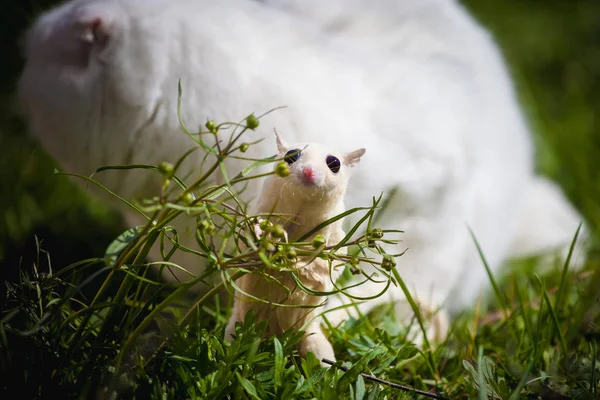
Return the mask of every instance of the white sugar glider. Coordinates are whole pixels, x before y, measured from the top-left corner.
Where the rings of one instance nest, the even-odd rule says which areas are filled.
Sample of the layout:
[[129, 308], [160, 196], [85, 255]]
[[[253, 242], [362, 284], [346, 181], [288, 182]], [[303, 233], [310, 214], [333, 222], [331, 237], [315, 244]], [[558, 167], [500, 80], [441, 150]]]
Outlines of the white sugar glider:
[[[290, 146], [277, 136], [278, 158], [284, 158], [289, 165], [290, 175], [283, 177], [271, 175], [265, 181], [250, 214], [275, 214], [269, 219], [281, 226], [290, 242], [297, 241], [320, 224], [344, 212], [345, 208], [343, 200], [352, 168], [356, 166], [365, 152], [363, 148], [337, 156], [325, 146], [314, 143], [303, 143]], [[280, 272], [273, 268], [267, 271], [278, 283], [259, 274], [250, 273], [242, 276], [236, 283], [243, 292], [263, 300], [258, 301], [241, 293], [236, 293], [231, 317], [225, 332], [225, 338], [230, 341], [235, 331], [235, 324], [244, 320], [247, 312], [253, 310], [259, 319], [269, 321], [266, 336], [277, 335], [291, 328], [300, 329], [306, 324], [305, 335], [298, 345], [302, 357], [311, 351], [320, 360], [324, 358], [335, 360], [333, 348], [321, 330], [317, 316], [321, 310], [319, 306], [326, 298], [311, 295], [300, 289], [288, 272]], [[310, 256], [299, 256], [294, 268], [301, 282], [308, 288], [315, 291], [328, 292], [333, 289], [333, 282], [339, 276], [341, 269], [330, 266], [328, 261]], [[317, 235], [322, 235], [326, 246], [337, 245], [345, 236], [340, 219], [312, 234], [303, 240], [311, 242]], [[316, 308], [281, 307], [272, 303], [290, 306], [312, 306]], [[336, 253], [343, 254], [343, 248]]]
[[[409, 249], [398, 262], [398, 269], [414, 295], [442, 313], [459, 311], [472, 305], [488, 279], [467, 227], [473, 230], [493, 272], [497, 274], [503, 261], [513, 256], [566, 249], [581, 219], [554, 183], [535, 175], [533, 144], [497, 45], [456, 0], [331, 0], [324, 2], [297, 0], [225, 0], [72, 0], [41, 15], [28, 34], [25, 51], [26, 60], [18, 88], [19, 101], [31, 132], [67, 171], [88, 174], [103, 165], [172, 163], [195, 144], [182, 132], [177, 114], [177, 80], [182, 82], [182, 118], [193, 129], [211, 119], [218, 122], [238, 121], [253, 112], [257, 115], [279, 106], [287, 106], [262, 117], [260, 127], [248, 136], [248, 142], [268, 135], [275, 126], [292, 142], [316, 142], [346, 151], [367, 145], [370, 154], [356, 174], [345, 199], [348, 207], [371, 205], [372, 196], [394, 193], [378, 227], [405, 231], [401, 243], [386, 250], [394, 254]], [[94, 177], [126, 198], [155, 195], [160, 182], [148, 171], [121, 171], [100, 173]], [[400, 289], [390, 288], [389, 295], [362, 305], [364, 312], [385, 299], [394, 301], [400, 314], [410, 315]], [[182, 218], [174, 223], [184, 244], [194, 247], [193, 220]], [[196, 257], [182, 251], [172, 260], [197, 273], [203, 268]], [[202, 155], [199, 150], [188, 158], [182, 169], [198, 177]], [[262, 142], [249, 148], [247, 156], [261, 158], [268, 150], [268, 144]], [[226, 167], [235, 174], [247, 165], [241, 160], [229, 159]], [[252, 200], [258, 193], [258, 182], [243, 193], [244, 200]], [[131, 225], [144, 222], [130, 210], [122, 210]], [[381, 289], [374, 284], [355, 289], [363, 296]], [[344, 320], [346, 313], [330, 313], [331, 320]]]

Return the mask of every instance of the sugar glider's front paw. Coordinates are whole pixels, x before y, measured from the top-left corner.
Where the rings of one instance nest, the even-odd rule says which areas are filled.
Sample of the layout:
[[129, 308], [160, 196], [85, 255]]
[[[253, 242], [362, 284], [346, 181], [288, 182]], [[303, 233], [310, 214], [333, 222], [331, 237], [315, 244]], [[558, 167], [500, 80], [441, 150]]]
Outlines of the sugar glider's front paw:
[[262, 238], [262, 237], [264, 233], [263, 229], [260, 227], [260, 223], [265, 219], [261, 218], [258, 218], [258, 222], [253, 224], [252, 227], [255, 235], [258, 239]]
[[236, 319], [232, 317], [229, 321], [228, 324], [225, 329], [225, 341], [230, 342], [234, 341], [233, 340], [233, 336], [235, 333], [235, 327]]
[[[265, 236], [265, 229], [267, 232], [271, 232], [271, 225], [268, 220], [269, 219], [259, 217], [257, 218], [258, 222], [254, 223], [252, 227], [255, 235], [259, 240]], [[288, 242], [288, 232], [284, 230], [281, 232], [282, 236], [274, 237], [275, 235], [271, 235], [275, 242], [281, 241], [281, 237], [285, 240], [283, 241]]]
[[315, 325], [312, 330], [307, 330], [306, 335], [299, 344], [299, 352], [302, 357], [311, 352], [320, 360], [323, 367], [329, 367], [329, 364], [324, 363], [322, 360], [327, 359], [331, 361], [336, 361], [332, 346], [318, 325]]

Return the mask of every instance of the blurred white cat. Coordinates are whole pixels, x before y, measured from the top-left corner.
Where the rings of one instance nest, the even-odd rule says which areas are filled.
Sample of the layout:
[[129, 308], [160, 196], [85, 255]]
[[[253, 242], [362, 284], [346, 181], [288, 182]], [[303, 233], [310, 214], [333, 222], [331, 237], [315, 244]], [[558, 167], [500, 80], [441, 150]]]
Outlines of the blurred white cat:
[[[394, 254], [409, 249], [398, 261], [398, 271], [424, 307], [446, 314], [471, 306], [488, 279], [467, 227], [472, 228], [493, 271], [497, 271], [506, 258], [567, 248], [581, 219], [554, 184], [534, 174], [532, 141], [500, 52], [487, 32], [455, 0], [267, 0], [74, 0], [41, 15], [29, 33], [25, 50], [26, 62], [19, 84], [19, 97], [29, 128], [66, 171], [89, 174], [102, 165], [172, 162], [195, 145], [182, 131], [176, 112], [178, 79], [182, 80], [184, 121], [193, 128], [208, 121], [238, 121], [251, 113], [258, 115], [279, 106], [287, 107], [268, 114], [248, 140], [271, 137], [274, 127], [292, 142], [318, 142], [347, 151], [363, 146], [370, 149], [347, 192], [346, 207], [369, 206], [373, 196], [397, 190], [378, 227], [403, 230], [402, 242], [388, 250]], [[118, 172], [100, 173], [95, 177], [125, 198], [156, 194], [158, 179], [148, 172]], [[382, 301], [393, 300], [402, 318], [410, 315], [399, 288], [391, 288], [386, 296], [362, 305], [364, 312]], [[174, 260], [195, 273], [201, 269], [198, 258], [182, 253]], [[249, 149], [247, 157], [266, 157], [272, 152], [270, 139]], [[183, 167], [197, 173], [202, 155], [196, 151]], [[372, 283], [355, 289], [361, 296], [380, 290]], [[256, 197], [260, 185], [255, 183], [243, 194], [245, 201]], [[242, 161], [228, 160], [229, 171], [239, 171], [245, 165]], [[333, 323], [344, 320], [346, 310], [328, 314]], [[124, 209], [129, 224], [141, 224], [139, 217]], [[183, 219], [175, 224], [181, 234], [191, 221]], [[346, 300], [331, 298], [330, 307]], [[435, 335], [445, 333], [444, 324]]]

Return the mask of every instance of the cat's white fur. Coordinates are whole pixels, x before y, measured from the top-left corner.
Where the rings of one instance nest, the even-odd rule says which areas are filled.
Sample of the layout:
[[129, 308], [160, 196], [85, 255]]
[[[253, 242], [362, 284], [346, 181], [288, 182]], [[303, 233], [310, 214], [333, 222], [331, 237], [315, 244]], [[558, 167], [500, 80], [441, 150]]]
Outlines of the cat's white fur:
[[[343, 155], [333, 152], [328, 148], [316, 143], [301, 143], [289, 145], [277, 135], [278, 158], [282, 158], [289, 152], [300, 150], [297, 160], [289, 163], [290, 175], [283, 177], [272, 175], [266, 178], [250, 215], [273, 214], [269, 219], [271, 223], [278, 224], [286, 231], [286, 239], [293, 242], [297, 241], [318, 225], [344, 212], [344, 197], [351, 171], [360, 161], [366, 149], [359, 149]], [[266, 332], [268, 336], [280, 334], [287, 330], [304, 328], [305, 335], [299, 343], [299, 351], [303, 357], [310, 351], [319, 359], [335, 360], [333, 349], [320, 327], [318, 316], [325, 297], [312, 295], [300, 289], [288, 272], [282, 272], [270, 267], [265, 272], [244, 274], [236, 283], [243, 293], [236, 293], [232, 313], [225, 331], [225, 339], [231, 340], [235, 331], [235, 324], [244, 320], [247, 313], [253, 310], [259, 319], [269, 321]], [[333, 262], [311, 255], [304, 255], [297, 258], [291, 265], [303, 285], [313, 291], [329, 292], [334, 288], [332, 283], [340, 275], [343, 263]], [[322, 236], [326, 246], [337, 245], [345, 236], [340, 219], [311, 234], [302, 241], [310, 242], [318, 235]], [[327, 167], [328, 156], [337, 156], [340, 163], [338, 170], [332, 171]], [[273, 238], [269, 232], [260, 232], [264, 239]], [[294, 308], [288, 306], [309, 306], [315, 308]], [[336, 254], [345, 254], [345, 248], [341, 248]], [[267, 279], [265, 273], [271, 275]]]
[[[455, 0], [265, 0], [74, 0], [40, 16], [27, 38], [25, 67], [19, 85], [19, 97], [31, 131], [67, 171], [89, 174], [102, 165], [172, 162], [195, 144], [181, 131], [176, 112], [178, 79], [182, 79], [184, 120], [192, 129], [209, 120], [236, 121], [253, 112], [259, 114], [278, 106], [288, 106], [266, 116], [248, 141], [272, 134], [274, 127], [291, 141], [319, 142], [346, 151], [367, 144], [370, 154], [356, 174], [346, 196], [347, 207], [370, 205], [372, 196], [397, 190], [381, 221], [380, 228], [403, 229], [402, 242], [389, 251], [409, 250], [399, 259], [398, 270], [421, 302], [453, 312], [471, 304], [489, 281], [466, 226], [472, 228], [494, 273], [508, 256], [564, 248], [570, 241], [581, 219], [553, 184], [534, 174], [532, 141], [499, 51], [487, 32]], [[118, 171], [95, 175], [105, 184], [125, 197], [156, 194], [159, 184], [150, 173]], [[202, 268], [197, 259], [184, 253], [176, 261], [193, 271]], [[394, 300], [403, 315], [406, 305], [400, 289], [392, 287], [387, 298]], [[251, 147], [247, 155], [261, 158], [270, 151], [268, 141]], [[197, 151], [184, 167], [197, 175], [201, 156]], [[229, 159], [229, 171], [240, 171], [244, 163]], [[243, 194], [248, 201], [258, 194], [257, 184]], [[131, 224], [141, 222], [133, 213], [123, 210]], [[379, 290], [373, 285], [357, 289], [363, 294]], [[331, 320], [343, 321], [345, 313], [330, 313]], [[187, 221], [175, 222], [183, 237]], [[368, 302], [364, 310], [378, 303]]]

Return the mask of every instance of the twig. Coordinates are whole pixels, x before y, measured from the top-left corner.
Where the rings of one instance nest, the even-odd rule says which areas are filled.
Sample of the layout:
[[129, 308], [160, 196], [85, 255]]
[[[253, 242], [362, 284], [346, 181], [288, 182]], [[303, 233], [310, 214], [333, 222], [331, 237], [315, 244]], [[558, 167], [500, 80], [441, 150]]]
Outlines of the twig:
[[[449, 398], [433, 393], [427, 392], [417, 389], [406, 386], [381, 379], [369, 374], [364, 373], [360, 373], [361, 376], [366, 379], [390, 386], [391, 387], [402, 390], [411, 392], [435, 399], [450, 400]], [[324, 358], [321, 361], [327, 364], [332, 365], [336, 364], [332, 361]], [[345, 372], [349, 370], [349, 368], [345, 366], [341, 365], [335, 367], [339, 368]]]

